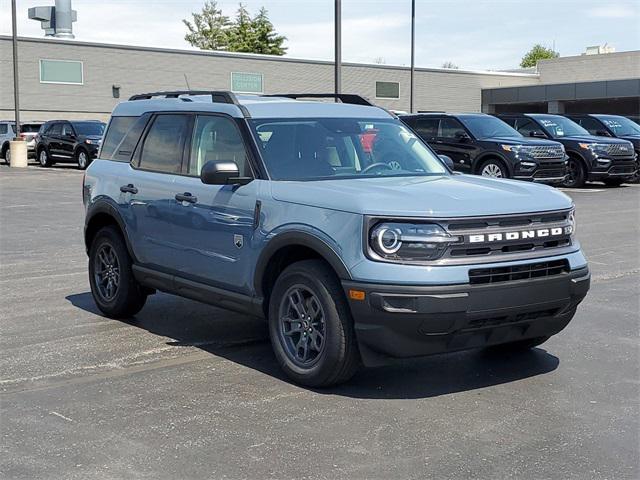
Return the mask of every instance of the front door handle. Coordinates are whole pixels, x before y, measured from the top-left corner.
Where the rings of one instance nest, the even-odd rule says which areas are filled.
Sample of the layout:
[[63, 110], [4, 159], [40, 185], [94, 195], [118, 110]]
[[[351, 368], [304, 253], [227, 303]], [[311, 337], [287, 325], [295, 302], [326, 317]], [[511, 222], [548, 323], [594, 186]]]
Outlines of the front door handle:
[[138, 189], [132, 184], [128, 184], [120, 187], [120, 191], [123, 193], [129, 193], [136, 194], [138, 193]]
[[197, 201], [197, 197], [193, 196], [190, 192], [186, 192], [182, 194], [177, 194], [175, 195], [175, 199], [179, 202], [183, 202], [196, 203]]

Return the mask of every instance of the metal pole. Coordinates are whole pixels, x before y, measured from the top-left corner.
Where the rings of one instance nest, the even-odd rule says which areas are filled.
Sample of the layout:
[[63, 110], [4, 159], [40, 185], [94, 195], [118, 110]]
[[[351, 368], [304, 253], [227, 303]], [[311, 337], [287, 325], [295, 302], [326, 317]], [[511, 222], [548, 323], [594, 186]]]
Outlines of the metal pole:
[[335, 68], [334, 87], [335, 101], [338, 102], [338, 95], [342, 92], [341, 85], [341, 0], [335, 0], [334, 31], [335, 29]]
[[414, 113], [414, 93], [415, 83], [414, 79], [415, 73], [415, 0], [412, 0], [411, 11], [411, 57], [410, 80], [410, 113]]
[[16, 129], [15, 127], [16, 138], [19, 138], [21, 131], [20, 127], [19, 108], [19, 97], [18, 74], [18, 55], [16, 10], [16, 0], [12, 0], [12, 28], [13, 58], [14, 88], [15, 117], [15, 121]]

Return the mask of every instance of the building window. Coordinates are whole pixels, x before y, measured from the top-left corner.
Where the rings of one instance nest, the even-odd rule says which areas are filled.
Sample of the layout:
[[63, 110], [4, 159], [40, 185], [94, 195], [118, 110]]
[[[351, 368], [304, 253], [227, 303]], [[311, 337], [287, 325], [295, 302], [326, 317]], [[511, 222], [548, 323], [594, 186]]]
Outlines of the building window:
[[231, 91], [239, 93], [263, 93], [263, 74], [259, 73], [253, 73], [231, 72]]
[[56, 60], [40, 59], [40, 83], [47, 83], [66, 84], [83, 85], [83, 63], [80, 61]]
[[392, 82], [376, 81], [376, 98], [396, 99], [400, 98], [400, 86], [398, 82]]

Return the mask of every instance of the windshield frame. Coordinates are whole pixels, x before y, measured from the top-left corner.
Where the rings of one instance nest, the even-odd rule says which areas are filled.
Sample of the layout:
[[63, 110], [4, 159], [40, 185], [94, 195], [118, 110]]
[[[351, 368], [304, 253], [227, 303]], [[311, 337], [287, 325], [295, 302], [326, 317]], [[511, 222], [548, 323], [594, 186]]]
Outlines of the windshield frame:
[[[440, 157], [440, 155], [409, 127], [397, 118], [370, 118], [348, 117], [275, 117], [253, 118], [247, 119], [246, 123], [260, 159], [261, 165], [268, 178], [272, 181], [285, 182], [289, 181], [302, 182], [335, 180], [373, 179], [378, 178], [400, 178], [423, 177], [449, 176], [454, 173]], [[388, 175], [371, 174], [339, 175], [322, 176], [295, 178], [275, 178], [267, 162], [262, 150], [262, 141], [259, 135], [258, 129], [260, 125], [274, 123], [316, 122], [325, 120], [352, 120], [358, 123], [386, 123], [398, 126], [412, 136], [412, 140], [418, 143], [433, 156], [443, 171], [439, 172], [411, 172]]]
[[[576, 122], [566, 117], [551, 114], [547, 115], [541, 114], [534, 117], [528, 117], [535, 121], [540, 127], [550, 138], [555, 139], [559, 139], [576, 136], [593, 136], [585, 128], [581, 126]], [[559, 126], [563, 122], [568, 122], [573, 124], [580, 130], [584, 131], [576, 134], [564, 135], [556, 135], [543, 124], [544, 120], [556, 122]]]

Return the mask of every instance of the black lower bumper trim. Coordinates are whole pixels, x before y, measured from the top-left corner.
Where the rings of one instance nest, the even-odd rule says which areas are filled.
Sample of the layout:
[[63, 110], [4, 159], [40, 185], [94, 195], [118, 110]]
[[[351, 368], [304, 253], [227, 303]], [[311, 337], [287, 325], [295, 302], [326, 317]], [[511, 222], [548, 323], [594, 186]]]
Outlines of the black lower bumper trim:
[[365, 291], [365, 300], [349, 300], [361, 353], [365, 364], [371, 366], [387, 363], [389, 358], [420, 356], [488, 346], [555, 334], [561, 331], [573, 317], [576, 308], [586, 295], [590, 285], [589, 269], [586, 268], [550, 277], [483, 285], [421, 286], [384, 285], [347, 281], [342, 282], [348, 299], [350, 290]]

